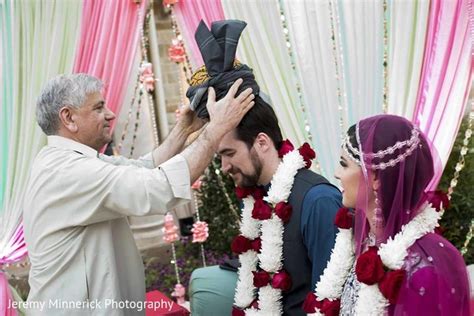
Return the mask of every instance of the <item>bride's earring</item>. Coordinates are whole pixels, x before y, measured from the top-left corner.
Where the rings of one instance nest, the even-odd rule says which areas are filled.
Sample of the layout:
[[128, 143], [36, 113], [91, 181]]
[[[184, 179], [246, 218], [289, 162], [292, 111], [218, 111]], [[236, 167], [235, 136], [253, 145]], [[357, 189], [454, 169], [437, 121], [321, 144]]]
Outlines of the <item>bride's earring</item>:
[[379, 201], [378, 196], [377, 190], [374, 190], [375, 200], [374, 219], [376, 233], [378, 236], [378, 234], [383, 227], [384, 222], [383, 213], [380, 203], [380, 199]]

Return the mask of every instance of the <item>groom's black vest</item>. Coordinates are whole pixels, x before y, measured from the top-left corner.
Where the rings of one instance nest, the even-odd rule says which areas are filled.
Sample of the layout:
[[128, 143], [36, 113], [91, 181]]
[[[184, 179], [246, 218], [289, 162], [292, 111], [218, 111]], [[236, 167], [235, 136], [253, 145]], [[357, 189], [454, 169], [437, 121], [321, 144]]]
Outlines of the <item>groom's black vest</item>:
[[283, 246], [284, 268], [292, 278], [292, 286], [290, 290], [283, 294], [283, 309], [284, 315], [292, 316], [297, 315], [307, 315], [301, 308], [306, 296], [312, 289], [312, 265], [309, 259], [306, 246], [304, 245], [301, 233], [301, 216], [304, 197], [311, 188], [320, 184], [330, 184], [327, 179], [313, 172], [306, 169], [300, 169], [296, 175], [293, 187], [288, 201], [291, 205], [293, 210], [290, 221], [284, 227]]

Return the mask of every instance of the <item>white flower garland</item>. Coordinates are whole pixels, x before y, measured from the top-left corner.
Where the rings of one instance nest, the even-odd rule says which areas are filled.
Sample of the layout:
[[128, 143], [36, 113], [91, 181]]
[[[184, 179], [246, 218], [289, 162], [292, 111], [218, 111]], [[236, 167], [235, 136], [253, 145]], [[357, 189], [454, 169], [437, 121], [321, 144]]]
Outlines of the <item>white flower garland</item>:
[[[243, 199], [244, 205], [242, 212], [242, 220], [240, 228], [241, 234], [245, 237], [252, 240], [260, 236], [261, 240], [261, 250], [259, 254], [252, 250], [249, 250], [239, 255], [241, 266], [238, 271], [238, 279], [234, 301], [235, 305], [245, 310], [246, 315], [281, 315], [282, 311], [282, 291], [269, 285], [260, 288], [258, 294], [259, 298], [258, 303], [259, 309], [251, 308], [246, 308], [252, 303], [255, 298], [255, 287], [253, 284], [253, 276], [252, 272], [257, 270], [258, 262], [261, 268], [269, 273], [275, 273], [282, 269], [283, 263], [283, 244], [284, 222], [273, 212], [272, 217], [267, 220], [260, 221], [252, 217], [252, 212], [255, 201], [252, 196]], [[285, 155], [279, 165], [271, 181], [271, 187], [268, 193], [264, 198], [274, 208], [276, 204], [287, 201], [291, 193], [295, 177], [299, 169], [305, 167], [306, 163], [298, 150], [293, 150]]]
[[[234, 299], [236, 306], [247, 306], [251, 304], [254, 299], [254, 294], [255, 288], [253, 284], [253, 276], [252, 272], [256, 271], [258, 260], [256, 251], [250, 250], [239, 255], [239, 258], [241, 265], [238, 271], [238, 280]], [[253, 218], [252, 215], [253, 206], [255, 201], [251, 195], [243, 199], [242, 219], [241, 222], [240, 231], [243, 236], [249, 239], [256, 239], [259, 235], [260, 221]]]
[[339, 298], [342, 294], [342, 289], [353, 264], [355, 252], [353, 240], [352, 229], [340, 229], [336, 237], [335, 246], [332, 251], [328, 265], [324, 270], [319, 282], [317, 283], [315, 293], [320, 298], [327, 298], [333, 300]]
[[[434, 231], [442, 214], [431, 207], [426, 206], [424, 210], [408, 223], [402, 227], [400, 232], [396, 234], [394, 238], [389, 238], [385, 244], [380, 245], [378, 252], [383, 264], [391, 270], [401, 269], [408, 253], [408, 249], [420, 238], [426, 234]], [[315, 295], [319, 301], [325, 299], [334, 300], [341, 297], [344, 284], [354, 263], [354, 247], [352, 229], [341, 229], [337, 235], [335, 246], [331, 255], [328, 265], [324, 271], [320, 281], [316, 285]], [[379, 290], [378, 283], [370, 286], [361, 282], [361, 285], [356, 303], [355, 310], [355, 315], [379, 315], [384, 314], [385, 310], [389, 305], [388, 301]], [[315, 313], [308, 315], [322, 315], [318, 308]]]

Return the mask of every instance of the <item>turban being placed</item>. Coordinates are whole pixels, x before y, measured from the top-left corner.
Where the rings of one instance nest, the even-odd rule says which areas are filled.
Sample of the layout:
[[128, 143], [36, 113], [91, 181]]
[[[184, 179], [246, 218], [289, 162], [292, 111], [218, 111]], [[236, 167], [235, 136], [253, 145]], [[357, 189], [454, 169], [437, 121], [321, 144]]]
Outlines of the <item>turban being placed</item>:
[[243, 82], [238, 89], [237, 95], [249, 87], [253, 89], [253, 94], [257, 96], [259, 93], [259, 87], [256, 82], [252, 69], [236, 60], [235, 56], [237, 48], [238, 41], [243, 30], [247, 25], [245, 22], [237, 20], [226, 20], [213, 22], [210, 31], [202, 19], [195, 33], [195, 38], [204, 61], [204, 65], [193, 74], [190, 80], [190, 86], [186, 94], [190, 101], [190, 108], [201, 118], [208, 118], [209, 116], [206, 106], [209, 87], [213, 87], [216, 93], [216, 100], [223, 98], [227, 93], [232, 85], [237, 79], [242, 78]]

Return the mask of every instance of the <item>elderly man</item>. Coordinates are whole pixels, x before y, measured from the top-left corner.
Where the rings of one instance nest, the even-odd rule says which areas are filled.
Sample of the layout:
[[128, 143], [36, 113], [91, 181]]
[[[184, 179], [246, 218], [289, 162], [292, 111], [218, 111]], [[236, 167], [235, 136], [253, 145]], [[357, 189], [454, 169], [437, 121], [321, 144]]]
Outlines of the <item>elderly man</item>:
[[24, 199], [23, 212], [25, 236], [31, 262], [29, 282], [31, 288], [28, 299], [36, 309], [28, 311], [35, 315], [77, 314], [120, 315], [144, 314], [143, 303], [145, 295], [144, 269], [126, 217], [165, 213], [169, 209], [190, 198], [190, 185], [204, 170], [210, 161], [222, 136], [234, 128], [254, 103], [251, 89], [247, 89], [236, 96], [241, 80], [237, 80], [224, 98], [216, 102], [214, 89], [210, 89], [207, 104], [210, 115], [210, 121], [196, 140], [183, 151], [182, 148], [188, 135], [203, 126], [203, 122], [187, 109], [163, 144], [151, 153], [137, 160], [103, 157], [97, 152], [111, 140], [110, 122], [116, 117], [108, 108], [101, 92], [103, 85], [99, 79], [85, 74], [60, 75], [48, 82], [37, 101], [37, 122], [48, 137], [48, 143], [38, 154], [33, 164]]

